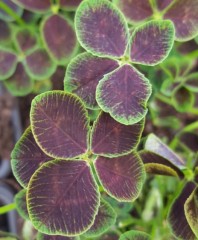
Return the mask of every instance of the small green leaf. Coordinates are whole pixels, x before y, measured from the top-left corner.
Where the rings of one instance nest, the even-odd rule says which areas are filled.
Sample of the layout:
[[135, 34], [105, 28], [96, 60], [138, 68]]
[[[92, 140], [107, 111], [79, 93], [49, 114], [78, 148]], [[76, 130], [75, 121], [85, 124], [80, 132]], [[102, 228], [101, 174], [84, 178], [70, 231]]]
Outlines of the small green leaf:
[[190, 226], [192, 230], [198, 239], [198, 188], [196, 188], [191, 194], [186, 201], [184, 205], [185, 215]]
[[120, 237], [119, 240], [151, 240], [151, 236], [150, 236], [147, 234], [143, 232], [137, 231], [132, 231], [134, 230], [123, 233]]
[[22, 190], [16, 194], [14, 200], [16, 204], [16, 208], [19, 214], [23, 219], [28, 220], [29, 220], [29, 216], [27, 208], [26, 194], [26, 190], [24, 189]]
[[100, 204], [99, 210], [95, 218], [94, 223], [91, 227], [84, 235], [85, 236], [88, 238], [94, 238], [102, 234], [108, 230], [111, 226], [115, 224], [116, 218], [116, 214], [114, 210], [109, 203], [108, 204], [105, 200], [101, 199]]

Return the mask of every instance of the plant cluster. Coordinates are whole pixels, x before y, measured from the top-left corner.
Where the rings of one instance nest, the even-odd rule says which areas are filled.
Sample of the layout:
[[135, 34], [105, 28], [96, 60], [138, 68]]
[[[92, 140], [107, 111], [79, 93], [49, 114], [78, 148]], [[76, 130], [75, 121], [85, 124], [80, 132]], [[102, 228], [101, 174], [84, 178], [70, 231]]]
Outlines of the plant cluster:
[[[41, 33], [44, 44], [42, 50], [37, 45], [32, 31], [28, 37], [28, 45], [20, 44], [28, 30], [20, 28], [15, 35], [16, 46], [23, 52], [23, 60], [20, 64], [29, 76], [38, 80], [42, 79], [42, 74], [50, 76], [58, 64], [65, 65], [70, 61], [67, 67], [64, 82], [64, 91], [49, 91], [36, 96], [32, 102], [30, 113], [30, 125], [16, 145], [11, 156], [13, 173], [23, 189], [16, 196], [15, 200], [18, 211], [24, 219], [29, 220], [38, 232], [36, 240], [92, 239], [147, 240], [154, 239], [152, 232], [145, 233], [143, 226], [133, 229], [136, 219], [131, 219], [130, 212], [134, 210], [132, 202], [141, 201], [145, 192], [149, 198], [147, 212], [139, 208], [143, 218], [148, 218], [148, 208], [151, 213], [155, 207], [158, 196], [153, 187], [151, 194], [143, 188], [147, 174], [166, 176], [162, 189], [168, 187], [170, 176], [174, 184], [175, 200], [166, 196], [168, 208], [167, 221], [174, 236], [179, 239], [196, 240], [198, 235], [198, 162], [196, 157], [198, 134], [194, 131], [198, 126], [193, 114], [198, 114], [197, 97], [197, 45], [194, 40], [195, 47], [184, 55], [182, 48], [184, 42], [194, 39], [198, 34], [198, 0], [117, 0], [111, 1], [107, 0], [59, 1], [52, 5], [50, 0], [12, 0], [18, 5], [32, 11], [44, 13], [51, 11], [41, 22]], [[64, 10], [70, 9], [67, 4], [79, 5], [75, 13], [74, 32], [69, 20], [61, 15]], [[168, 139], [162, 140], [151, 132], [145, 139], [142, 135], [145, 126], [146, 134], [157, 127], [169, 134], [172, 141], [168, 144]], [[1, 49], [1, 52], [10, 59], [18, 60], [10, 50]], [[176, 114], [188, 113], [193, 120], [186, 122]], [[83, 51], [75, 57], [78, 41]], [[43, 53], [49, 59], [50, 65], [44, 63]], [[119, 230], [115, 229], [116, 219]], [[71, 29], [65, 32], [61, 29]], [[8, 69], [6, 75], [12, 71]], [[148, 125], [148, 118], [152, 125]]]
[[[2, 33], [0, 37], [0, 78], [11, 93], [16, 96], [23, 96], [37, 89], [36, 86], [41, 84], [45, 86], [45, 88], [50, 90], [51, 85], [49, 79], [60, 65], [65, 67], [68, 62], [78, 51], [78, 44], [73, 25], [72, 13], [81, 1], [60, 1], [60, 3], [51, 1], [19, 1], [3, 0], [0, 4], [0, 30]], [[32, 11], [32, 13], [28, 12], [27, 10]]]

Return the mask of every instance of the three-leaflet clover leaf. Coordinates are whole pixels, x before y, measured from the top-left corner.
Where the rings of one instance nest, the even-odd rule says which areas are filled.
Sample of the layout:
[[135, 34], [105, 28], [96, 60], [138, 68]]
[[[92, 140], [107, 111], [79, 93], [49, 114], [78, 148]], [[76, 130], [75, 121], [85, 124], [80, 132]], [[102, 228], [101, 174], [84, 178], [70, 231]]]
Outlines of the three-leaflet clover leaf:
[[[33, 225], [39, 232], [49, 235], [58, 235], [71, 237], [86, 233], [87, 236], [98, 236], [108, 229], [114, 222], [116, 216], [112, 208], [101, 198], [97, 181], [97, 175], [100, 183], [110, 196], [120, 201], [133, 201], [138, 197], [144, 181], [145, 175], [143, 163], [135, 150], [139, 141], [143, 129], [144, 121], [128, 126], [120, 124], [111, 118], [109, 114], [101, 112], [91, 128], [87, 111], [83, 103], [77, 96], [60, 91], [52, 91], [36, 96], [32, 103], [30, 116], [31, 120], [31, 125], [17, 143], [12, 153], [12, 166], [14, 174], [22, 186], [28, 190], [23, 191], [18, 203], [18, 208], [24, 208], [25, 204], [20, 203], [26, 194], [28, 215]], [[41, 240], [45, 235], [40, 235]]]
[[137, 28], [129, 38], [129, 29], [125, 18], [122, 13], [118, 10], [114, 4], [106, 0], [85, 0], [80, 4], [75, 16], [75, 24], [77, 37], [81, 45], [88, 53], [81, 54], [72, 60], [67, 70], [65, 78], [65, 91], [72, 92], [81, 97], [88, 107], [94, 109], [99, 106], [103, 111], [107, 112], [117, 121], [126, 125], [130, 125], [138, 122], [147, 114], [147, 102], [151, 94], [151, 86], [147, 78], [131, 65], [131, 63], [137, 63], [147, 65], [154, 65], [158, 64], [166, 58], [172, 48], [174, 40], [174, 27], [171, 21], [167, 20], [157, 21], [152, 21]]

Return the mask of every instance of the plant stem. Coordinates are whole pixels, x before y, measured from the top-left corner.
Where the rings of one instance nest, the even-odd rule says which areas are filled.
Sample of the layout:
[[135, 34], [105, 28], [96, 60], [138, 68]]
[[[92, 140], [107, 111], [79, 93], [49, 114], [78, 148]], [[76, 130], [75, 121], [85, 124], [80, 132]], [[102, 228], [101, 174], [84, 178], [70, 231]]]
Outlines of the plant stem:
[[14, 11], [4, 3], [2, 2], [0, 2], [0, 9], [1, 9], [7, 13], [9, 15], [14, 18], [19, 25], [24, 26], [25, 24], [25, 22], [14, 12], [16, 11]]
[[13, 203], [0, 207], [0, 215], [4, 214], [15, 209], [16, 209], [16, 204], [14, 203]]

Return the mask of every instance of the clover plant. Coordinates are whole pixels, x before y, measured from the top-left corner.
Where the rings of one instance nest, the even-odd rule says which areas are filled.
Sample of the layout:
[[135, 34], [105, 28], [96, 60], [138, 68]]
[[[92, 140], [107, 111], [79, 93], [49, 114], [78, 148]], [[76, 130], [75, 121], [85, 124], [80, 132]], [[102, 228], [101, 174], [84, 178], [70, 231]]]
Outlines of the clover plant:
[[[173, 45], [175, 36], [173, 23], [168, 20], [158, 21], [154, 20], [144, 24], [134, 30], [131, 36], [124, 16], [113, 4], [106, 0], [98, 1], [97, 0], [89, 1], [85, 0], [80, 4], [75, 16], [75, 24], [77, 37], [82, 47], [86, 49], [88, 53], [83, 53], [72, 60], [67, 69], [65, 80], [65, 90], [75, 93], [85, 101], [87, 107], [92, 108], [96, 108], [100, 107], [103, 111], [108, 112], [115, 119], [121, 123], [128, 125], [133, 124], [139, 121], [146, 115], [147, 111], [146, 104], [151, 94], [151, 86], [148, 79], [130, 64], [156, 65], [165, 59], [168, 55]], [[82, 70], [86, 68], [91, 70], [87, 71]]]
[[[66, 1], [61, 1], [59, 5], [50, 1], [42, 2], [44, 1], [15, 1], [7, 0], [0, 3], [0, 16], [1, 20], [0, 29], [3, 33], [0, 37], [0, 41], [1, 45], [0, 50], [0, 81], [1, 79], [11, 93], [16, 96], [22, 96], [32, 92], [39, 81], [44, 81], [50, 78], [55, 71], [58, 65], [66, 66], [69, 61], [78, 52], [78, 44], [73, 26], [72, 18], [68, 16], [65, 12], [69, 11], [74, 11], [79, 2], [74, 4], [71, 2]], [[33, 12], [35, 16], [32, 21], [26, 23], [21, 16], [24, 8]], [[15, 20], [17, 22], [9, 23], [10, 20]], [[40, 32], [39, 34], [38, 23], [40, 26]], [[14, 16], [10, 19], [8, 16]]]
[[[34, 34], [35, 27], [20, 26], [12, 33], [10, 22], [0, 21], [0, 29], [6, 29], [0, 41], [5, 42], [13, 34], [15, 49], [6, 44], [0, 49], [0, 75], [10, 89], [14, 88], [13, 75], [20, 82], [20, 86], [24, 87], [33, 80], [40, 81], [51, 76], [58, 65], [67, 67], [64, 80], [64, 91], [49, 91], [36, 96], [32, 101], [30, 113], [30, 125], [18, 141], [11, 155], [11, 162], [14, 175], [23, 189], [14, 197], [18, 212], [25, 220], [29, 220], [37, 232], [37, 240], [87, 239], [152, 240], [152, 232], [145, 233], [143, 226], [132, 229], [137, 218], [131, 219], [131, 211], [138, 215], [140, 211], [143, 217], [149, 219], [149, 214], [140, 206], [137, 211], [132, 203], [136, 200], [142, 203], [143, 185], [147, 175], [162, 175], [167, 177], [167, 186], [169, 177], [177, 179], [180, 183], [175, 193], [176, 199], [166, 199], [169, 210], [167, 221], [174, 237], [184, 240], [194, 240], [198, 238], [198, 192], [197, 188], [198, 176], [198, 162], [195, 158], [196, 146], [189, 143], [188, 139], [198, 139], [194, 130], [198, 126], [197, 122], [185, 126], [177, 113], [198, 113], [197, 100], [197, 51], [183, 55], [180, 43], [194, 38], [198, 33], [198, 0], [136, 0], [85, 0], [81, 1], [59, 0], [55, 1], [45, 0], [11, 0], [21, 9], [26, 9], [38, 15], [36, 22], [41, 22], [39, 37]], [[166, 126], [167, 134], [172, 131], [172, 140], [169, 146], [154, 134], [147, 134], [150, 130], [155, 132], [155, 127], [162, 129]], [[154, 191], [147, 191], [149, 210], [156, 201]], [[167, 114], [164, 104], [168, 105], [174, 113], [171, 117]], [[181, 158], [176, 152], [182, 152], [184, 148], [187, 152]], [[152, 126], [145, 120], [146, 114], [153, 125]], [[72, 21], [73, 11], [75, 11], [74, 25]], [[78, 56], [78, 41], [81, 47]], [[19, 13], [17, 22], [22, 20]]]
[[[143, 128], [144, 122], [142, 121], [133, 125], [126, 126], [119, 123], [112, 118], [107, 113], [101, 112], [93, 125], [92, 129], [90, 129], [88, 114], [84, 105], [77, 96], [60, 91], [53, 91], [39, 95], [33, 100], [31, 110], [31, 127], [29, 127], [16, 145], [12, 153], [12, 167], [15, 176], [20, 183], [28, 191], [19, 193], [19, 198], [26, 194], [27, 201], [28, 216], [37, 230], [45, 234], [54, 235], [73, 236], [85, 233], [85, 235], [96, 236], [108, 228], [114, 222], [115, 214], [112, 208], [101, 198], [98, 184], [112, 197], [119, 201], [130, 202], [136, 199], [140, 193], [145, 176], [143, 164], [139, 156], [135, 150], [140, 138]], [[22, 215], [27, 215], [21, 210]]]

